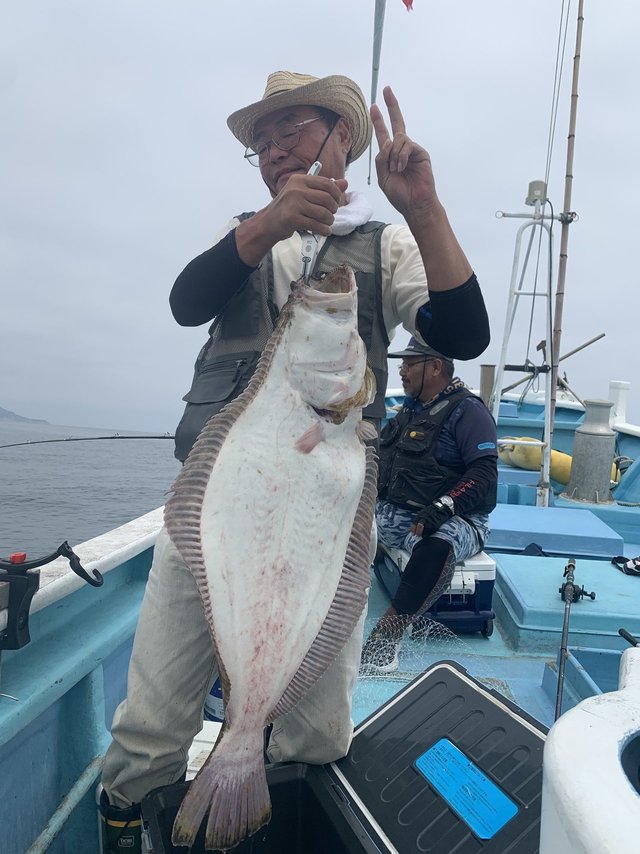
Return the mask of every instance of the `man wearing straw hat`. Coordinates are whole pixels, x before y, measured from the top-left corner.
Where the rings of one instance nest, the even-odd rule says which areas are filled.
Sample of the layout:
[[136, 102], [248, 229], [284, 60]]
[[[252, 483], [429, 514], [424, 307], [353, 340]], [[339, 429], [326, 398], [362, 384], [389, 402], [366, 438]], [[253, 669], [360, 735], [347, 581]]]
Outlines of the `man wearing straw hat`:
[[[336, 75], [320, 78], [279, 70], [269, 76], [263, 98], [229, 116], [228, 127], [245, 148], [244, 161], [258, 169], [272, 199], [258, 212], [233, 217], [213, 246], [188, 264], [174, 285], [169, 302], [177, 322], [190, 327], [213, 321], [208, 339], [199, 356], [185, 411], [176, 431], [176, 457], [184, 460], [204, 423], [245, 388], [295, 279], [321, 276], [343, 262], [353, 267], [358, 285], [359, 327], [379, 389], [365, 416], [378, 422], [385, 415], [386, 351], [395, 328], [400, 324], [452, 359], [476, 358], [489, 343], [488, 320], [479, 286], [437, 196], [428, 153], [406, 134], [403, 116], [391, 88], [384, 89], [391, 130], [376, 105], [369, 111], [360, 88], [347, 77]], [[163, 530], [158, 539], [130, 665], [127, 700], [117, 709], [103, 775], [102, 817], [116, 824], [154, 787], [178, 780], [185, 770], [186, 751], [201, 724], [203, 699], [216, 674], [210, 639], [193, 578]], [[365, 615], [337, 660], [290, 714], [274, 723], [267, 752], [270, 761], [328, 762], [347, 754], [352, 735], [351, 694], [357, 677]], [[372, 209], [363, 194], [349, 190], [345, 176], [348, 165], [367, 151], [374, 128], [379, 149], [375, 164], [380, 188], [407, 224], [392, 225], [371, 221]], [[175, 685], [190, 687], [177, 693]]]
[[[489, 343], [488, 322], [479, 286], [437, 196], [428, 153], [408, 137], [398, 103], [389, 86], [383, 91], [391, 122], [391, 136], [377, 105], [369, 113], [362, 92], [350, 78], [335, 75], [319, 79], [307, 75], [281, 71], [270, 74], [262, 99], [230, 115], [227, 125], [245, 148], [244, 161], [258, 168], [272, 200], [257, 213], [234, 218], [224, 227], [222, 240], [189, 263], [175, 283], [169, 302], [179, 324], [193, 327], [215, 319], [208, 342], [199, 357], [183, 417], [176, 431], [176, 456], [183, 462], [201, 428], [229, 399], [207, 400], [212, 368], [225, 363], [243, 341], [241, 374], [231, 393], [234, 397], [248, 382], [278, 311], [288, 297], [291, 282], [301, 277], [304, 233], [313, 233], [311, 275], [319, 276], [346, 262], [355, 270], [358, 287], [360, 329], [378, 385], [377, 398], [365, 413], [368, 418], [382, 419], [387, 376], [386, 349], [395, 329], [401, 324], [413, 335], [417, 333], [439, 351], [458, 359], [476, 358]], [[376, 159], [379, 185], [393, 206], [403, 215], [407, 225], [389, 225], [371, 221], [372, 207], [362, 193], [350, 191], [345, 176], [347, 166], [366, 151], [372, 136], [372, 118], [380, 151]], [[317, 160], [323, 164], [318, 175], [306, 174]]]

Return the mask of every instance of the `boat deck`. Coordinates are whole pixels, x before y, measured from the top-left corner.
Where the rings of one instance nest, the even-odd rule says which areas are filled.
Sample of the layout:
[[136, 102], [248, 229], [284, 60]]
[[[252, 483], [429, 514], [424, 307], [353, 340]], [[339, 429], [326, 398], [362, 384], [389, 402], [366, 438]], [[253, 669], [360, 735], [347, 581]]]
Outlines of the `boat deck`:
[[[488, 638], [479, 633], [456, 634], [440, 626], [433, 637], [414, 641], [405, 631], [399, 654], [399, 670], [387, 676], [360, 675], [354, 692], [353, 717], [356, 726], [431, 665], [441, 660], [452, 660], [463, 666], [468, 673], [520, 707], [546, 727], [554, 722], [557, 687], [557, 665], [565, 604], [558, 593], [567, 559], [496, 554], [497, 576], [493, 602], [497, 615], [493, 634]], [[597, 591], [595, 600], [583, 599], [572, 605], [569, 637], [570, 651], [563, 694], [563, 713], [585, 697], [602, 690], [602, 686], [611, 690], [616, 687], [620, 653], [627, 646], [616, 630], [622, 626], [633, 634], [640, 635], [640, 615], [637, 605], [640, 594], [640, 579], [626, 576], [605, 561], [578, 559], [575, 583]], [[215, 741], [220, 725], [207, 721], [191, 752], [190, 772], [195, 772]], [[366, 637], [389, 604], [389, 598], [373, 574], [365, 632]]]
[[[122, 542], [109, 538], [109, 555], [92, 563], [92, 553], [105, 553], [98, 541], [78, 549], [86, 569], [98, 569], [106, 575], [103, 588], [89, 588], [68, 571], [58, 577], [56, 567], [48, 571], [34, 600], [30, 624], [32, 642], [23, 649], [3, 652], [0, 706], [0, 764], [6, 772], [0, 780], [0, 821], [10, 831], [5, 846], [11, 854], [26, 851], [57, 809], [66, 809], [70, 780], [78, 803], [63, 838], [82, 838], [85, 851], [95, 850], [95, 805], [93, 787], [99, 762], [109, 742], [108, 728], [115, 708], [126, 692], [126, 670], [134, 628], [149, 567], [158, 519], [155, 514], [122, 533]], [[559, 595], [568, 546], [548, 536], [543, 543], [551, 557], [495, 552], [496, 578], [492, 604], [496, 614], [493, 635], [457, 634], [443, 629], [420, 641], [404, 635], [398, 672], [384, 677], [360, 677], [354, 693], [353, 718], [358, 724], [437, 660], [454, 660], [479, 681], [509, 699], [546, 727], [553, 723], [557, 685], [557, 662], [565, 607]], [[619, 539], [617, 530], [607, 532], [597, 525], [603, 554], [597, 559], [576, 548], [576, 584], [596, 591], [596, 600], [584, 599], [572, 605], [563, 710], [592, 695], [616, 688], [620, 654], [628, 646], [617, 633], [620, 627], [640, 636], [640, 578], [622, 574], [609, 561], [616, 552], [631, 557], [640, 554], [638, 537]], [[218, 726], [207, 723], [191, 749], [190, 774], [203, 761], [215, 741]], [[390, 601], [373, 575], [366, 630], [367, 635]], [[30, 825], [11, 822], [12, 800], [17, 790], [36, 811]], [[576, 510], [562, 511], [568, 531], [579, 517]], [[530, 542], [537, 542], [540, 531], [525, 523]], [[592, 538], [597, 526], [584, 525], [583, 535]], [[551, 529], [555, 512], [553, 507], [544, 516]], [[30, 771], [37, 755], [39, 775]], [[63, 749], [70, 742], [79, 747], [74, 752]], [[564, 536], [563, 524], [555, 535]]]
[[[551, 726], [556, 701], [543, 686], [543, 678], [546, 666], [555, 667], [555, 654], [549, 651], [530, 654], [526, 652], [516, 653], [497, 622], [491, 637], [485, 637], [479, 633], [457, 635], [442, 628], [434, 639], [414, 640], [405, 633], [399, 654], [400, 666], [397, 672], [389, 676], [360, 676], [354, 695], [353, 717], [356, 724], [360, 722], [406, 684], [435, 662], [445, 659], [456, 661], [477, 679], [517, 704], [546, 726]], [[369, 633], [377, 620], [390, 604], [388, 598], [374, 577], [370, 595], [365, 634]], [[576, 702], [571, 696], [568, 707]]]
[[[547, 727], [554, 722], [557, 687], [557, 667], [565, 607], [560, 591], [569, 557], [576, 559], [575, 586], [595, 593], [595, 599], [586, 596], [571, 605], [568, 640], [569, 651], [563, 696], [563, 712], [600, 689], [599, 684], [616, 685], [619, 656], [628, 644], [617, 634], [620, 627], [640, 637], [640, 578], [623, 574], [609, 562], [616, 554], [640, 555], [639, 544], [624, 541], [620, 534], [589, 510], [499, 505], [491, 516], [492, 533], [486, 549], [496, 561], [496, 582], [492, 600], [496, 616], [493, 635], [455, 634], [443, 628], [425, 640], [414, 641], [405, 633], [399, 654], [400, 670], [391, 676], [361, 677], [354, 695], [354, 720], [358, 723], [404, 685], [436, 661], [447, 658], [458, 662], [473, 676], [511, 700]], [[388, 595], [373, 577], [365, 634], [369, 633], [389, 604]], [[545, 553], [535, 557], [518, 552], [535, 542]], [[583, 661], [592, 662], [598, 673], [589, 675]], [[595, 650], [595, 656], [584, 658], [583, 649]], [[514, 553], [500, 551], [508, 545]]]

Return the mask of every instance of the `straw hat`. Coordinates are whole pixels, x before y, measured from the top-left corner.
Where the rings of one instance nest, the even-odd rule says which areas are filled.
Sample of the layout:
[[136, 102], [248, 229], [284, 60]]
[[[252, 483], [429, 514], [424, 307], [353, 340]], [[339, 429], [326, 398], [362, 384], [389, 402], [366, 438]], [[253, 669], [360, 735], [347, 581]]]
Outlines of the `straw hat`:
[[368, 147], [372, 133], [372, 123], [363, 93], [354, 81], [344, 76], [336, 75], [319, 78], [309, 75], [285, 71], [278, 71], [269, 75], [264, 94], [261, 100], [231, 114], [227, 120], [228, 127], [237, 139], [245, 146], [249, 146], [253, 141], [254, 126], [259, 119], [281, 108], [292, 106], [318, 106], [332, 111], [346, 119], [350, 127], [352, 138], [351, 160], [357, 159]]

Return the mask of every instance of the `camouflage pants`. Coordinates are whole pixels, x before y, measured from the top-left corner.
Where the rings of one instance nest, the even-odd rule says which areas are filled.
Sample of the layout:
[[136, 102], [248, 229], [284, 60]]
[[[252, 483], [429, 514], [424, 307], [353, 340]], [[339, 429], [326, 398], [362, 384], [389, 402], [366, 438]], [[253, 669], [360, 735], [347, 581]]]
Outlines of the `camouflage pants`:
[[[446, 540], [451, 546], [457, 563], [481, 552], [490, 532], [488, 514], [470, 514], [466, 517], [454, 516], [448, 520], [431, 536]], [[410, 553], [420, 538], [410, 532], [414, 513], [384, 501], [377, 501], [376, 518], [379, 542], [392, 548], [400, 548]]]

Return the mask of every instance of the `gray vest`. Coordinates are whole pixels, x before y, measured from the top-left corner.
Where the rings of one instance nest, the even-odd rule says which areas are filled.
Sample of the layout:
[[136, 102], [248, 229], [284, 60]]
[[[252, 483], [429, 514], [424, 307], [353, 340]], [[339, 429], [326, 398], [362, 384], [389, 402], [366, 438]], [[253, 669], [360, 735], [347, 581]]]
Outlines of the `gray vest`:
[[[215, 318], [209, 330], [209, 338], [201, 350], [196, 361], [191, 389], [184, 397], [186, 407], [175, 434], [175, 457], [184, 461], [203, 426], [208, 420], [242, 392], [249, 382], [261, 353], [275, 326], [278, 310], [273, 301], [273, 260], [270, 252]], [[365, 417], [378, 422], [386, 415], [384, 400], [387, 381], [386, 354], [389, 342], [383, 319], [382, 302], [381, 239], [385, 223], [369, 222], [347, 236], [327, 238], [317, 256], [313, 271], [315, 278], [328, 273], [341, 264], [348, 264], [354, 270], [358, 289], [358, 329], [367, 349], [368, 361], [375, 375], [377, 387], [376, 399], [364, 411]], [[238, 219], [244, 220], [253, 214], [242, 214]]]

